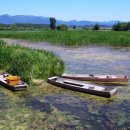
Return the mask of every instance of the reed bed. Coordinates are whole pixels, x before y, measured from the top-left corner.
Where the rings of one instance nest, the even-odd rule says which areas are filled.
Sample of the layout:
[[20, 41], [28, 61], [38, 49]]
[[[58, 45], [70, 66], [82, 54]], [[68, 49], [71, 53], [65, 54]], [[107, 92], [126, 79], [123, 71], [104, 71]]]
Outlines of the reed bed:
[[106, 31], [95, 31], [79, 30], [73, 31], [75, 30], [67, 31], [55, 31], [47, 30], [45, 31], [29, 32], [25, 31], [27, 32], [21, 31], [23, 32], [17, 31], [0, 31], [0, 37], [3, 38], [7, 38], [22, 39], [34, 41], [45, 41], [50, 42], [56, 44], [71, 46], [88, 45], [97, 45], [110, 46], [121, 47], [119, 46], [128, 47], [130, 46], [130, 32], [124, 32]]
[[58, 75], [58, 76], [62, 74], [64, 69], [64, 65], [63, 61], [60, 60], [59, 57], [55, 56], [53, 53], [45, 51], [37, 50], [35, 50], [18, 46], [8, 46], [4, 41], [0, 41], [0, 70], [4, 70], [10, 73], [15, 75], [19, 75], [23, 80], [29, 83], [31, 83], [32, 79], [37, 78], [43, 79], [42, 78], [46, 79], [51, 76]]

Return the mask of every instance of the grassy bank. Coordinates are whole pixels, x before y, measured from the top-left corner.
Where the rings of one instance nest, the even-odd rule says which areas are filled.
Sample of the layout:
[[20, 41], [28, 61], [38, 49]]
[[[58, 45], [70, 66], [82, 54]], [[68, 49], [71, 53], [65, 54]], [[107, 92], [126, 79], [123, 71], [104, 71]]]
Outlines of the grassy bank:
[[18, 46], [10, 46], [6, 45], [6, 43], [2, 41], [0, 41], [0, 70], [4, 70], [12, 74], [19, 75], [25, 81], [29, 83], [34, 78], [42, 78], [46, 79], [50, 76], [56, 75], [60, 75], [63, 73], [64, 67], [64, 63], [56, 56], [52, 53], [44, 51], [35, 50]]
[[27, 32], [7, 31], [0, 31], [0, 37], [3, 38], [9, 38], [22, 39], [34, 41], [47, 41], [53, 43], [65, 45], [87, 45], [94, 44], [99, 45], [122, 46], [126, 47], [130, 46], [130, 32], [123, 32], [105, 31], [93, 31], [79, 30], [75, 31], [71, 30], [73, 31], [54, 31], [30, 32], [31, 31]]

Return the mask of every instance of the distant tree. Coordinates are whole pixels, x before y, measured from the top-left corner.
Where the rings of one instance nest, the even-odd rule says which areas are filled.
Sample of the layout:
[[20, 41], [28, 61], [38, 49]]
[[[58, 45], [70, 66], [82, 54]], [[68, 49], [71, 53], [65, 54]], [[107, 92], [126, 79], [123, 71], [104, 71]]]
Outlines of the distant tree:
[[118, 23], [113, 25], [112, 30], [116, 31], [120, 31], [121, 29], [121, 25], [119, 21]]
[[113, 25], [112, 30], [117, 31], [125, 31], [129, 30], [129, 26], [130, 28], [129, 23], [122, 23], [118, 22], [118, 23]]
[[50, 18], [50, 27], [52, 30], [56, 29], [56, 19], [51, 17]]
[[76, 29], [76, 25], [73, 25], [73, 29]]
[[10, 28], [16, 28], [18, 26], [16, 24], [12, 24], [11, 23]]
[[129, 29], [127, 27], [128, 23], [121, 23], [121, 31], [127, 31]]
[[60, 24], [62, 25], [57, 26], [57, 30], [65, 31], [68, 30], [68, 26], [64, 24]]
[[93, 28], [93, 30], [99, 30], [100, 29], [100, 25], [99, 24], [95, 24]]
[[128, 30], [130, 30], [130, 22], [128, 22], [127, 27]]

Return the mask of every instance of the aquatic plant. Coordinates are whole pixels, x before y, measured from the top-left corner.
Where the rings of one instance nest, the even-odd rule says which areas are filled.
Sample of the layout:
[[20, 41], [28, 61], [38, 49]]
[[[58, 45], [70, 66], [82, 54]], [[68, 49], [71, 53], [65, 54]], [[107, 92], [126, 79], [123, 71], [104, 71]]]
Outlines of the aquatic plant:
[[45, 41], [57, 44], [70, 46], [81, 45], [96, 45], [113, 46], [122, 46], [126, 47], [130, 46], [130, 32], [125, 32], [103, 31], [94, 31], [80, 30], [74, 31], [76, 30], [64, 31], [56, 31], [46, 30], [44, 31], [35, 31], [37, 32], [31, 31], [20, 31], [0, 31], [0, 37], [3, 38], [7, 38], [24, 39], [34, 41]]
[[64, 67], [64, 63], [56, 56], [53, 53], [45, 51], [35, 50], [23, 47], [17, 46], [10, 46], [6, 45], [6, 43], [2, 41], [0, 41], [0, 70], [4, 70], [12, 74], [21, 76], [21, 77], [24, 81], [31, 82], [33, 78], [42, 78], [47, 79], [49, 76], [60, 75], [63, 73]]

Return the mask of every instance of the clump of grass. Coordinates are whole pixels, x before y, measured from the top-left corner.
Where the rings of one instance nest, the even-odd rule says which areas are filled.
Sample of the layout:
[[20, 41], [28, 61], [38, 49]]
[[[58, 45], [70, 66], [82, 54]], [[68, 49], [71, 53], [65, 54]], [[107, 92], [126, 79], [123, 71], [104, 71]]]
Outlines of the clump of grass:
[[10, 46], [6, 45], [6, 43], [2, 41], [0, 41], [0, 70], [4, 70], [14, 75], [18, 75], [25, 81], [29, 83], [31, 83], [32, 79], [35, 78], [42, 78], [46, 79], [51, 76], [57, 75], [61, 75], [63, 73], [64, 67], [64, 63], [56, 56], [52, 53], [51, 52], [35, 50], [18, 46]]
[[89, 31], [85, 30], [69, 31], [58, 31], [44, 30], [46, 31], [32, 32], [26, 32], [8, 31], [0, 31], [0, 37], [3, 38], [9, 38], [22, 39], [34, 41], [45, 41], [57, 44], [65, 45], [69, 46], [76, 45], [99, 45], [114, 46], [119, 47], [117, 46], [122, 46], [126, 47], [130, 46], [130, 32], [123, 32], [105, 31]]

